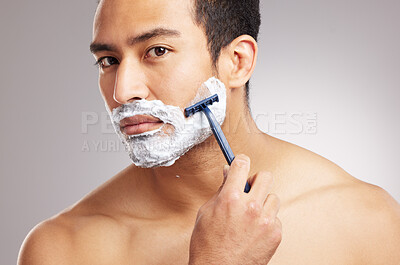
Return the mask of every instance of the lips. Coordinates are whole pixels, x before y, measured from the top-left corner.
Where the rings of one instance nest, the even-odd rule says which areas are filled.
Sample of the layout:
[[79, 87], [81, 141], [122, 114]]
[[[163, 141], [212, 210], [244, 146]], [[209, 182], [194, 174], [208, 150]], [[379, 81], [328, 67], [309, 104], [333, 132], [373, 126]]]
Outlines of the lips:
[[121, 119], [120, 126], [121, 132], [127, 135], [134, 135], [139, 134], [157, 129], [162, 126], [163, 122], [159, 119], [152, 116], [146, 115], [134, 115], [136, 116], [129, 117], [122, 120]]

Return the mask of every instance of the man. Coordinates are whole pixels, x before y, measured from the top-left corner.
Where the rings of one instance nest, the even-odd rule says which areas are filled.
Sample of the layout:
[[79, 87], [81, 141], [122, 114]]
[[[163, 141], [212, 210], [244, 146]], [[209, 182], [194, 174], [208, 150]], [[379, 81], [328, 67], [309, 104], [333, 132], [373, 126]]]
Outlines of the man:
[[[251, 118], [247, 104], [247, 84], [254, 70], [258, 49], [256, 41], [259, 24], [259, 1], [176, 0], [101, 0], [96, 13], [91, 49], [99, 65], [99, 87], [113, 120], [126, 108], [158, 104], [163, 109], [184, 108], [190, 105], [204, 82], [215, 76], [226, 86], [226, 116], [222, 128], [232, 148], [238, 155], [230, 167], [222, 167], [226, 162], [213, 136], [197, 143], [198, 138], [194, 135], [196, 145], [183, 148], [177, 156], [165, 160], [162, 166], [144, 163], [151, 153], [130, 151], [131, 158], [143, 167], [131, 165], [77, 203], [56, 216], [37, 225], [27, 237], [20, 252], [19, 264], [250, 264], [376, 264], [399, 265], [400, 258], [400, 207], [384, 190], [355, 179], [333, 163], [309, 151], [261, 133]], [[153, 134], [162, 133], [166, 139], [177, 131], [156, 115], [146, 114], [123, 118], [115, 125], [123, 139], [145, 145]], [[251, 185], [250, 193], [242, 192], [247, 179]], [[130, 144], [131, 150], [140, 147]], [[154, 108], [142, 108], [151, 112]]]

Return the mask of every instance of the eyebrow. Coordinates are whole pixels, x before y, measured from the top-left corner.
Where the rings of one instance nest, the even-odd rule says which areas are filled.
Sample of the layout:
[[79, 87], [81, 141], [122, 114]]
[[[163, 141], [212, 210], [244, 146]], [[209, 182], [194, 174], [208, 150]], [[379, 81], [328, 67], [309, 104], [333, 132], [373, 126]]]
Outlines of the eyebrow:
[[[127, 40], [129, 45], [134, 45], [138, 43], [144, 42], [153, 38], [165, 36], [174, 37], [178, 37], [182, 35], [179, 31], [165, 28], [156, 28], [149, 31], [143, 33], [137, 36], [131, 37]], [[103, 51], [115, 51], [118, 49], [113, 45], [104, 43], [100, 43], [92, 42], [90, 45], [90, 49], [91, 53], [95, 53]]]

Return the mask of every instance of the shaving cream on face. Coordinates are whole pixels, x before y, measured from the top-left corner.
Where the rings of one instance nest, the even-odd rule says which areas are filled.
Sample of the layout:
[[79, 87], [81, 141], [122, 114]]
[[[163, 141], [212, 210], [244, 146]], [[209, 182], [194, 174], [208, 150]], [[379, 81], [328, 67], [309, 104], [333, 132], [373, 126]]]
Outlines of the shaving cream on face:
[[[176, 106], [166, 105], [159, 100], [148, 101], [143, 99], [134, 101], [116, 108], [109, 112], [113, 126], [126, 148], [133, 163], [137, 166], [145, 168], [149, 168], [161, 166], [170, 166], [174, 164], [176, 160], [182, 156], [194, 146], [201, 143], [207, 139], [212, 133], [210, 126], [205, 115], [201, 112], [196, 113], [190, 117], [186, 118], [182, 109]], [[199, 89], [194, 99], [189, 103], [188, 107], [208, 97], [218, 93], [219, 101], [212, 104], [209, 108], [213, 113], [220, 126], [224, 122], [226, 113], [226, 89], [223, 83], [214, 76], [204, 83]], [[120, 121], [125, 118], [134, 116], [136, 115], [149, 115], [157, 118], [164, 122], [162, 126], [156, 130], [150, 131], [135, 135], [126, 135], [121, 132], [120, 125]]]

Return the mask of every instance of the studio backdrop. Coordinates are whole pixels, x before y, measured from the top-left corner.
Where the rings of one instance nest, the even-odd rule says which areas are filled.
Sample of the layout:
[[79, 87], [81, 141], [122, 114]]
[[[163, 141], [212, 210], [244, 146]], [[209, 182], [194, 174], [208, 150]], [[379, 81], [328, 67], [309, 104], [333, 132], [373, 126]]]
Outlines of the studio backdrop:
[[[359, 179], [384, 187], [398, 202], [400, 198], [400, 139], [399, 135], [400, 95], [400, 2], [396, 0], [338, 0], [334, 1], [300, 0], [293, 1], [262, 0], [262, 23], [259, 41], [259, 55], [255, 73], [251, 81], [250, 95], [252, 114], [258, 125], [263, 131], [311, 150], [331, 160]], [[97, 87], [97, 70], [89, 50], [96, 0], [83, 1], [37, 0], [3, 1], [0, 10], [1, 49], [0, 80], [1, 153], [0, 166], [1, 243], [0, 264], [15, 264], [19, 249], [26, 235], [36, 224], [68, 207], [128, 165], [130, 161], [112, 128]]]

